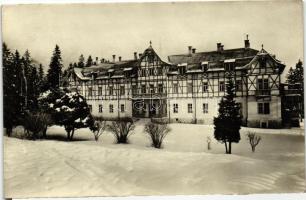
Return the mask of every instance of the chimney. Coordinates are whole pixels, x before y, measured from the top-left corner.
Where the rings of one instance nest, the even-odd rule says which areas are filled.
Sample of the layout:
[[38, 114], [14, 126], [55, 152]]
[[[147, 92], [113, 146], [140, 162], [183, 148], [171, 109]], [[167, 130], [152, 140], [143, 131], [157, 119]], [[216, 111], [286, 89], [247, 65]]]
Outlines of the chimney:
[[123, 57], [119, 56], [119, 62], [121, 62], [121, 58]]
[[137, 52], [134, 52], [134, 59], [137, 60]]
[[192, 46], [188, 46], [188, 54], [191, 55], [192, 53]]
[[113, 59], [113, 62], [115, 62], [116, 55], [112, 55]]
[[246, 40], [244, 40], [245, 46], [245, 48], [250, 48], [250, 43], [248, 37], [248, 33], [246, 36]]
[[196, 52], [196, 48], [193, 48], [192, 50], [192, 54], [195, 54]]
[[143, 53], [139, 53], [139, 58], [141, 58], [142, 54]]
[[217, 51], [219, 52], [223, 51], [224, 44], [223, 46], [221, 43], [217, 43]]

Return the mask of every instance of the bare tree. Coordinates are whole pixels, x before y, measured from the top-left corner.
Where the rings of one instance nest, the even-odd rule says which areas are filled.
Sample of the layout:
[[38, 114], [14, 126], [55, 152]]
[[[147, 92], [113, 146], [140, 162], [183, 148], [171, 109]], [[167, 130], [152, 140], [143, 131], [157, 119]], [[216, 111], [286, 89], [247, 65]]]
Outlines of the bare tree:
[[161, 148], [163, 140], [170, 131], [171, 130], [168, 126], [167, 124], [160, 124], [150, 122], [145, 125], [145, 132], [149, 134], [150, 138], [151, 138], [152, 146], [156, 148]]
[[115, 136], [117, 144], [118, 143], [128, 143], [128, 137], [132, 134], [135, 127], [133, 121], [115, 121], [111, 123], [112, 124], [108, 126], [108, 130]]
[[210, 150], [211, 150], [211, 140], [210, 136], [207, 136], [207, 149]]
[[106, 121], [95, 121], [94, 124], [95, 129], [93, 131], [94, 137], [96, 142], [97, 141], [98, 141], [100, 136], [101, 136], [106, 129], [107, 127]]
[[247, 134], [249, 142], [251, 146], [252, 152], [255, 152], [255, 148], [259, 143], [261, 141], [261, 137], [256, 135], [255, 133], [251, 132], [250, 132]]

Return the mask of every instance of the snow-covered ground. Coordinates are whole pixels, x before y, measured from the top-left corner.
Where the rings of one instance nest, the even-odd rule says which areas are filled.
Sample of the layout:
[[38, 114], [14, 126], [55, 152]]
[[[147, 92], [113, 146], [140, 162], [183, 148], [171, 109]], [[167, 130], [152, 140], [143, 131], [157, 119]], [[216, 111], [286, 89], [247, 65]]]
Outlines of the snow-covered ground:
[[[113, 136], [108, 132], [101, 136], [99, 142], [95, 142], [93, 135], [88, 129], [82, 129], [75, 132], [75, 141], [65, 142], [65, 132], [63, 128], [55, 126], [48, 129], [49, 139], [33, 141], [4, 137], [4, 176], [5, 196], [18, 198], [25, 197], [115, 196], [136, 195], [220, 194], [274, 193], [287, 192], [301, 192], [305, 191], [304, 172], [304, 128], [274, 130], [268, 129], [259, 129], [241, 128], [241, 142], [233, 145], [232, 155], [224, 155], [224, 145], [217, 142], [213, 137], [213, 126], [188, 124], [169, 124], [172, 130], [165, 139], [163, 149], [155, 149], [151, 147], [149, 138], [143, 131], [144, 121], [139, 121], [134, 132], [130, 137], [130, 144], [114, 144]], [[263, 138], [256, 149], [256, 153], [252, 153], [246, 137], [247, 131], [254, 131]], [[208, 135], [212, 140], [212, 149], [208, 151], [206, 141]], [[22, 131], [17, 128], [15, 132]]]

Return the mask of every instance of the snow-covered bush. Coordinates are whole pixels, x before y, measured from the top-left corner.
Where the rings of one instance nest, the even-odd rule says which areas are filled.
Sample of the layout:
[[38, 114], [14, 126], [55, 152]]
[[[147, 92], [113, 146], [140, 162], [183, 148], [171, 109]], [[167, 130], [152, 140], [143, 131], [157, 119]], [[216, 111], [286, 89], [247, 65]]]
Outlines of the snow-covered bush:
[[167, 124], [163, 124], [148, 122], [145, 126], [145, 132], [150, 136], [151, 142], [153, 147], [157, 148], [161, 148], [163, 140], [170, 131], [171, 130], [168, 126]]
[[74, 92], [59, 90], [55, 90], [51, 91], [48, 91], [41, 95], [39, 99], [40, 101], [40, 105], [41, 109], [49, 112], [52, 116], [53, 123], [57, 125], [64, 126], [67, 133], [67, 139], [72, 140], [76, 129], [88, 127], [92, 130], [94, 130], [94, 120], [90, 113], [89, 107], [84, 97], [78, 93]]
[[255, 133], [251, 132], [250, 131], [247, 135], [249, 142], [250, 143], [252, 152], [255, 152], [255, 148], [259, 143], [261, 141], [261, 137], [256, 135]]
[[108, 129], [115, 137], [117, 143], [128, 143], [128, 137], [132, 134], [135, 127], [134, 123], [132, 119], [118, 119], [117, 121], [113, 121], [108, 127]]
[[94, 135], [95, 141], [98, 141], [100, 136], [101, 136], [106, 129], [107, 127], [106, 121], [101, 121], [95, 120], [94, 124], [92, 128], [92, 131]]
[[28, 139], [35, 139], [40, 138], [45, 136], [45, 132], [48, 125], [49, 124], [50, 124], [51, 119], [50, 115], [49, 115], [45, 113], [34, 113], [26, 112], [25, 115], [23, 122], [23, 126], [25, 131], [25, 133], [24, 137]]

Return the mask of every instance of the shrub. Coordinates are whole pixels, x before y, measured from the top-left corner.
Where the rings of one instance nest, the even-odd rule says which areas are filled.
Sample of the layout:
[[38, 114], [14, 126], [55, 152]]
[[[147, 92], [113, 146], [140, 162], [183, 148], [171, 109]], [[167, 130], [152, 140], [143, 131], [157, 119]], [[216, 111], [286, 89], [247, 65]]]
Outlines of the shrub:
[[57, 90], [47, 91], [39, 96], [39, 101], [40, 109], [51, 113], [54, 124], [59, 125], [64, 127], [67, 133], [67, 140], [73, 140], [74, 132], [76, 129], [90, 127], [88, 128], [93, 128], [94, 120], [90, 112], [90, 110], [85, 98], [77, 92], [71, 92], [67, 90]]
[[51, 118], [48, 114], [44, 113], [37, 113], [35, 114], [27, 112], [25, 115], [23, 122], [24, 129], [25, 131], [25, 136], [23, 137], [30, 139], [35, 139], [40, 138], [45, 136], [46, 131], [47, 127], [51, 122]]
[[255, 133], [250, 132], [247, 134], [249, 142], [250, 143], [252, 152], [255, 152], [255, 148], [259, 143], [261, 139], [261, 137], [256, 135]]
[[207, 137], [207, 149], [210, 150], [211, 148], [211, 139], [208, 135]]
[[107, 125], [106, 126], [106, 121], [97, 121], [97, 119], [94, 123], [94, 127], [92, 128], [91, 129], [94, 135], [95, 141], [98, 141], [100, 136], [101, 136], [106, 129]]
[[161, 124], [149, 122], [145, 126], [145, 132], [150, 136], [152, 144], [151, 145], [156, 148], [161, 148], [163, 140], [170, 131], [171, 130], [168, 126], [167, 124]]
[[123, 121], [119, 120], [121, 121], [114, 121], [108, 126], [108, 130], [114, 135], [117, 143], [124, 143], [124, 144], [128, 143], [128, 137], [132, 134], [135, 127], [133, 121]]

